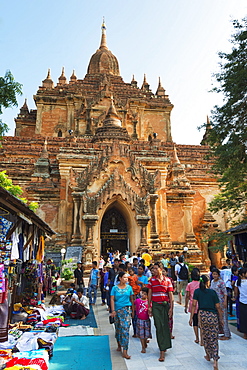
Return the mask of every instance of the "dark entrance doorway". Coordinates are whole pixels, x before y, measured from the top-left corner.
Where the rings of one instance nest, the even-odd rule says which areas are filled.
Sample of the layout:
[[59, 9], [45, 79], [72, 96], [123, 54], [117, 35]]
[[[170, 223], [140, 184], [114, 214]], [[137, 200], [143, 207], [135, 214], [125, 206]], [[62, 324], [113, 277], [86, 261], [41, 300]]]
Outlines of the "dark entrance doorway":
[[105, 255], [110, 252], [113, 252], [117, 250], [121, 252], [125, 252], [128, 248], [128, 234], [127, 225], [124, 218], [120, 212], [114, 207], [107, 211], [103, 217], [101, 224], [101, 254]]

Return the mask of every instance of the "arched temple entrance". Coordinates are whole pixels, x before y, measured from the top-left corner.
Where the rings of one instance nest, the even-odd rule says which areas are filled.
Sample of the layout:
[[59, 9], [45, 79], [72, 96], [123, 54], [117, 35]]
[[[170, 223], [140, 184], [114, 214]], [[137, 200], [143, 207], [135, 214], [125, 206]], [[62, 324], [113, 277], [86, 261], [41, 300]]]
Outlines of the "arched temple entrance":
[[105, 255], [108, 252], [113, 252], [117, 250], [124, 252], [129, 249], [129, 245], [128, 232], [127, 224], [124, 217], [120, 211], [115, 207], [108, 209], [104, 215], [102, 219], [100, 231], [101, 245], [101, 254]]

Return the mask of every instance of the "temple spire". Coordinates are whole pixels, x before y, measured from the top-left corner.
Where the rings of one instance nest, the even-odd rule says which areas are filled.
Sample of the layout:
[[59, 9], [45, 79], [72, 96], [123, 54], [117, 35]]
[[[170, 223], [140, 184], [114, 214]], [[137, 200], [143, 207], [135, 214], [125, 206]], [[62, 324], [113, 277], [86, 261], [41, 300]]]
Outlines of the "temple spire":
[[48, 71], [46, 79], [42, 81], [43, 85], [42, 83], [42, 87], [47, 88], [53, 88], [53, 82], [51, 78], [50, 68], [49, 70], [48, 68]]
[[203, 145], [208, 145], [208, 138], [210, 134], [210, 132], [212, 128], [210, 120], [207, 114], [207, 120], [205, 132], [203, 136], [203, 138], [200, 144]]
[[62, 67], [62, 72], [58, 80], [59, 80], [59, 84], [62, 85], [67, 83], [66, 76], [65, 77], [64, 67]]
[[158, 87], [156, 92], [156, 96], [161, 97], [163, 97], [164, 99], [165, 95], [165, 90], [162, 85], [161, 82], [160, 76], [159, 78]]
[[102, 34], [100, 48], [100, 49], [104, 48], [102, 49], [107, 49], [108, 51], [106, 36], [106, 27], [104, 18], [103, 16], [103, 21], [101, 29], [102, 29]]
[[142, 85], [141, 89], [145, 91], [149, 91], [149, 85], [146, 80], [146, 74], [144, 74], [143, 84]]

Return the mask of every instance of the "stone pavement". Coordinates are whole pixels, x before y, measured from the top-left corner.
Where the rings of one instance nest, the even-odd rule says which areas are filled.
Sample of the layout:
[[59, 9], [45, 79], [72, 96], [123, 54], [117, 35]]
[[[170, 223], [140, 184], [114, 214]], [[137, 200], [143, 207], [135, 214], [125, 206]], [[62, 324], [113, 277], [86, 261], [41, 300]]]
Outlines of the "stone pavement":
[[[172, 340], [173, 348], [168, 350], [165, 356], [165, 363], [158, 362], [159, 351], [157, 346], [154, 326], [152, 321], [152, 332], [153, 338], [150, 342], [146, 353], [142, 355], [140, 341], [138, 338], [132, 338], [132, 326], [130, 330], [130, 338], [129, 353], [131, 356], [131, 360], [124, 360], [116, 350], [116, 342], [114, 336], [114, 325], [109, 325], [108, 313], [105, 306], [100, 306], [100, 300], [98, 296], [96, 307], [94, 305], [94, 310], [99, 329], [95, 329], [95, 335], [109, 335], [113, 370], [158, 370], [162, 369], [175, 370], [185, 369], [190, 370], [196, 370], [213, 369], [213, 361], [207, 362], [204, 358], [204, 348], [194, 342], [194, 335], [193, 328], [188, 325], [189, 314], [185, 314], [183, 307], [175, 303], [174, 312], [174, 327], [173, 334], [176, 338]], [[243, 339], [241, 334], [237, 335], [233, 333], [233, 326], [229, 325], [232, 332], [232, 338], [227, 341], [219, 341], [220, 351], [219, 369], [231, 369], [242, 370], [247, 369], [247, 341]]]

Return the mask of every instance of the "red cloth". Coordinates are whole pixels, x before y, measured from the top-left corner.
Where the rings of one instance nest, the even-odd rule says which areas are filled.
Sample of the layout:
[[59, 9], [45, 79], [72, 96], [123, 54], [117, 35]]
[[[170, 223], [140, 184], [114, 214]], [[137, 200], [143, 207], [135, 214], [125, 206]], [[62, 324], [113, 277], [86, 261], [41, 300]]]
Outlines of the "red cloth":
[[147, 287], [152, 290], [152, 301], [155, 302], [160, 303], [165, 302], [163, 301], [169, 302], [169, 292], [173, 292], [173, 287], [170, 279], [164, 276], [163, 276], [162, 280], [159, 280], [155, 277], [151, 277], [149, 281], [149, 283]]
[[50, 319], [44, 320], [41, 322], [45, 325], [49, 323], [56, 322], [56, 321], [60, 321], [60, 324], [64, 323], [63, 322], [61, 318], [54, 318]]
[[48, 367], [46, 361], [42, 358], [35, 358], [33, 359], [19, 358], [16, 357], [6, 363], [6, 368], [10, 368], [17, 364], [20, 365], [24, 366], [39, 365], [42, 370], [48, 370]]

